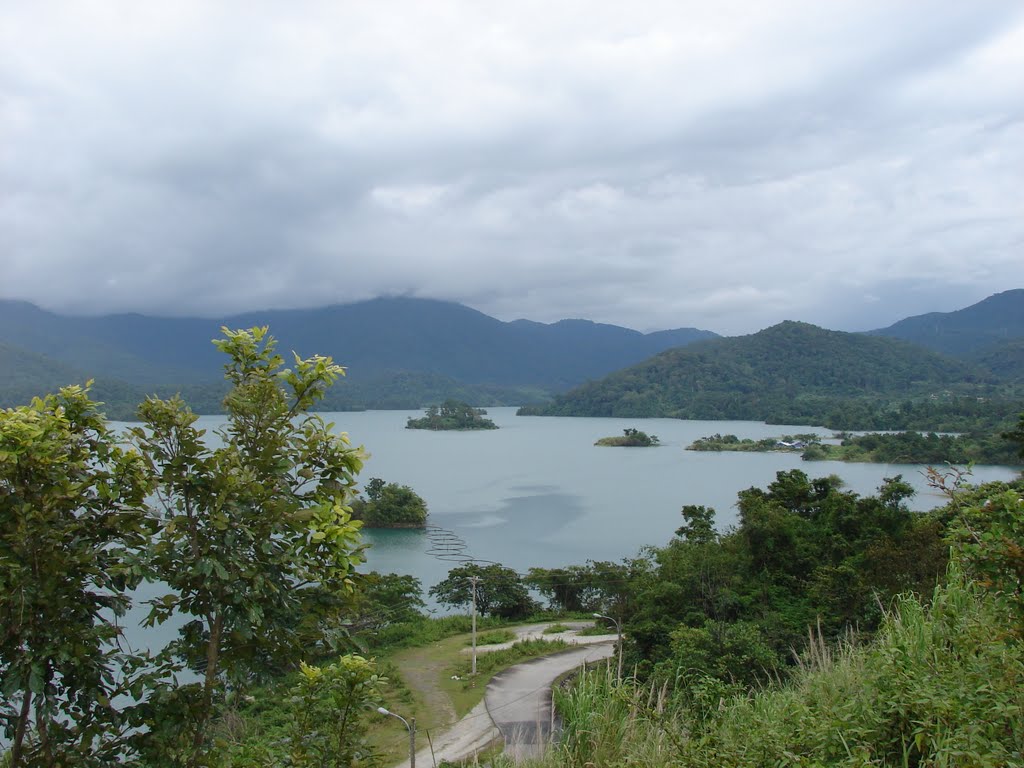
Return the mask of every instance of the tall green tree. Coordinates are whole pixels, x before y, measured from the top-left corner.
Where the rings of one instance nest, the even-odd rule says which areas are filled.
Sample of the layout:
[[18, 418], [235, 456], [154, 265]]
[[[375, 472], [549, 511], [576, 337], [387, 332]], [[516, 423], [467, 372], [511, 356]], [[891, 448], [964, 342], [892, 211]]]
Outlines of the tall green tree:
[[475, 597], [477, 610], [482, 615], [490, 615], [509, 619], [522, 618], [529, 615], [537, 606], [519, 575], [512, 569], [496, 564], [483, 566], [473, 563], [450, 569], [447, 578], [430, 589], [428, 593], [444, 605], [459, 606], [470, 606], [473, 601], [473, 578], [476, 578]]
[[[172, 697], [181, 712], [186, 698], [191, 704], [190, 720], [172, 728], [176, 743], [164, 742], [164, 760], [200, 764], [217, 691], [225, 682], [239, 686], [274, 665], [297, 660], [300, 649], [307, 648], [323, 608], [350, 592], [352, 569], [363, 560], [358, 527], [346, 506], [365, 454], [309, 410], [344, 370], [328, 357], [294, 358], [293, 366], [287, 369], [265, 327], [233, 331], [223, 328], [224, 338], [213, 342], [229, 358], [224, 368], [231, 388], [224, 401], [227, 423], [208, 438], [197, 425], [197, 417], [180, 398], [147, 400], [138, 411], [143, 424], [130, 433], [158, 480], [154, 514], [159, 527], [148, 553], [150, 577], [167, 585], [167, 594], [153, 601], [147, 622], [159, 624], [174, 616], [189, 617], [170, 650], [203, 672], [203, 682], [191, 696]], [[160, 727], [151, 723], [156, 738]]]
[[129, 556], [140, 549], [146, 536], [144, 504], [147, 488], [147, 471], [140, 455], [120, 445], [89, 395], [87, 387], [70, 386], [24, 407], [0, 411], [0, 720], [9, 744], [9, 765], [114, 764], [124, 753], [120, 737], [125, 718], [110, 705], [134, 662], [119, 651], [117, 619], [129, 606], [127, 591], [139, 581]]

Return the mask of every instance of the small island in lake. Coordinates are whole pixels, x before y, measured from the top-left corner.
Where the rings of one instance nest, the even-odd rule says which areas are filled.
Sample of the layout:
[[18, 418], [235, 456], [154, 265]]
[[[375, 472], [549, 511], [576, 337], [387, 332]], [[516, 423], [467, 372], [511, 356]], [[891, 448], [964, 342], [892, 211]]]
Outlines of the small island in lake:
[[839, 445], [822, 443], [819, 436], [811, 434], [788, 435], [757, 440], [741, 439], [734, 435], [715, 435], [698, 439], [687, 450], [708, 451], [767, 452], [772, 451], [799, 452], [804, 461], [829, 460], [851, 462], [927, 464], [962, 464], [973, 463], [1004, 465], [1019, 465], [1023, 460], [1007, 436], [978, 434], [952, 435], [906, 431], [889, 433], [872, 433], [856, 436], [846, 433], [836, 434], [833, 438], [842, 440]]
[[822, 440], [818, 435], [810, 434], [785, 435], [780, 437], [772, 437], [756, 440], [747, 438], [741, 439], [732, 434], [723, 435], [717, 434], [701, 438], [690, 444], [686, 450], [703, 451], [766, 452], [771, 451], [802, 452], [811, 446], [818, 446]]
[[366, 498], [359, 497], [354, 500], [351, 505], [353, 519], [362, 521], [365, 528], [425, 528], [428, 511], [424, 499], [407, 486], [394, 483], [388, 483], [378, 478], [372, 478], [367, 484], [365, 490]]
[[623, 436], [613, 436], [601, 438], [595, 442], [595, 445], [602, 446], [627, 447], [650, 447], [660, 445], [660, 439], [655, 435], [649, 435], [642, 431], [632, 428], [625, 428]]
[[467, 430], [498, 429], [497, 425], [490, 419], [485, 418], [486, 411], [455, 400], [447, 400], [440, 406], [431, 406], [426, 409], [424, 417], [420, 418], [408, 418], [406, 429], [449, 430]]

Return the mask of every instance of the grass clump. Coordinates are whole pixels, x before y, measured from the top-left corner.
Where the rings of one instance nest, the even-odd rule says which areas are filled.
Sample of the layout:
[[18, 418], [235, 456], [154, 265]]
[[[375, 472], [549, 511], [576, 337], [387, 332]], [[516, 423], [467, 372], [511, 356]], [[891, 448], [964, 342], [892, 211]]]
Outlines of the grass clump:
[[610, 626], [606, 623], [596, 623], [593, 625], [582, 629], [577, 632], [577, 636], [598, 636], [603, 635], [616, 634], [615, 626]]
[[1019, 764], [1024, 760], [1024, 648], [1007, 634], [1004, 617], [989, 594], [955, 574], [948, 586], [938, 589], [930, 608], [914, 597], [902, 597], [887, 617], [873, 644], [860, 650], [844, 645], [830, 662], [804, 667], [784, 689], [736, 699], [691, 746], [691, 765], [737, 765], [776, 759], [786, 753], [799, 757], [803, 765], [812, 761], [833, 765], [964, 765], [987, 766]]
[[568, 631], [572, 628], [567, 625], [560, 623], [555, 623], [544, 629], [542, 634], [548, 635], [549, 634], [560, 634]]
[[[477, 657], [477, 684], [485, 684], [488, 677], [496, 672], [525, 660], [553, 653], [568, 647], [564, 641], [558, 640], [533, 639], [517, 642], [508, 648], [490, 652]], [[468, 677], [471, 672], [471, 660], [467, 658], [459, 662], [456, 673], [461, 677]]]
[[[440, 617], [422, 617], [411, 621], [396, 623], [379, 629], [373, 636], [366, 638], [369, 645], [375, 652], [382, 653], [399, 649], [419, 647], [440, 641], [456, 635], [470, 633], [472, 628], [472, 617], [465, 615], [452, 615]], [[508, 620], [497, 617], [477, 616], [478, 630], [489, 630], [503, 627], [508, 624]]]
[[[480, 646], [501, 644], [505, 643], [512, 642], [516, 639], [516, 633], [508, 629], [500, 629], [478, 634], [477, 639], [477, 645]], [[472, 645], [472, 637], [466, 640], [466, 645]]]

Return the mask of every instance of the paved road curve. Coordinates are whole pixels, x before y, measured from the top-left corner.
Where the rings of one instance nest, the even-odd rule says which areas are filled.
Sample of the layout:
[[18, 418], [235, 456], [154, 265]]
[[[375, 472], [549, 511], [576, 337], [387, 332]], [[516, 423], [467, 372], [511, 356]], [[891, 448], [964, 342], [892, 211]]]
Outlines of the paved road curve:
[[555, 679], [583, 664], [611, 657], [614, 652], [614, 644], [606, 642], [577, 648], [518, 664], [495, 676], [487, 688], [484, 701], [491, 718], [505, 740], [505, 753], [517, 761], [541, 754], [550, 740], [553, 713], [551, 686]]
[[[468, 759], [497, 742], [505, 741], [505, 752], [517, 759], [540, 753], [550, 737], [551, 713], [551, 685], [557, 678], [584, 663], [611, 657], [614, 653], [614, 636], [597, 638], [601, 642], [584, 645], [516, 665], [494, 677], [488, 685], [484, 700], [446, 732], [432, 737], [432, 747], [426, 743], [425, 733], [417, 734], [416, 768], [431, 768], [444, 761], [457, 762]], [[408, 768], [407, 759], [395, 768]]]

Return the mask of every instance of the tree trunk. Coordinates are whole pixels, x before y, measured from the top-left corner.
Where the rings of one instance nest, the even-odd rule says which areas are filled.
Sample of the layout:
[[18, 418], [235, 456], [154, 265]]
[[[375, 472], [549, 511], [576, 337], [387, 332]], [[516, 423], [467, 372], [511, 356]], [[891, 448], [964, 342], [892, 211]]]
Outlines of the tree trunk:
[[25, 691], [25, 697], [22, 703], [21, 711], [18, 718], [14, 740], [11, 751], [11, 764], [12, 768], [19, 768], [23, 743], [28, 724], [29, 714], [31, 710], [31, 701], [32, 695], [26, 680]]
[[47, 725], [47, 721], [44, 712], [45, 700], [42, 696], [36, 698], [36, 725], [39, 735], [40, 746], [42, 750], [44, 759], [44, 765], [53, 767], [54, 763]]
[[220, 641], [223, 627], [223, 614], [218, 611], [210, 624], [210, 635], [208, 641], [206, 657], [207, 664], [206, 668], [203, 693], [203, 703], [199, 721], [196, 726], [193, 743], [193, 752], [191, 765], [197, 765], [206, 737], [206, 733], [212, 714], [212, 708], [213, 690], [216, 680]]

